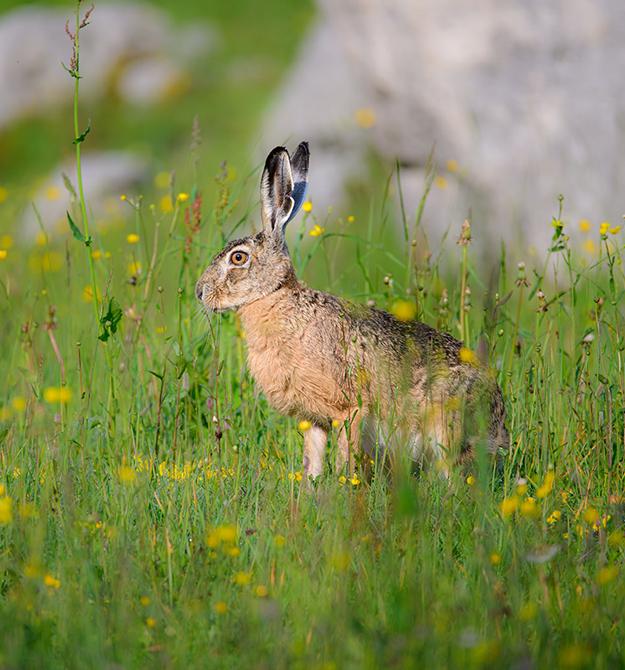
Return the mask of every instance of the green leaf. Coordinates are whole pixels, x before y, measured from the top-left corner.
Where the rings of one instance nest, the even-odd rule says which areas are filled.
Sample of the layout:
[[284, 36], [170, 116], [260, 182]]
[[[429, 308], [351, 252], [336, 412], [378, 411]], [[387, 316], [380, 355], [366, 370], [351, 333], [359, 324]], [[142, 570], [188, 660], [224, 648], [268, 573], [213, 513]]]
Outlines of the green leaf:
[[66, 212], [69, 225], [71, 231], [74, 238], [81, 242], [86, 243], [87, 241], [83, 234], [73, 221], [69, 212]]
[[73, 144], [79, 144], [83, 142], [91, 130], [91, 129], [90, 121], [87, 127], [83, 133], [73, 140]]
[[104, 342], [108, 341], [109, 338], [117, 332], [118, 325], [122, 317], [123, 313], [121, 307], [113, 296], [109, 301], [107, 312], [100, 318], [100, 324], [102, 327], [102, 331], [98, 338], [100, 340]]
[[62, 174], [63, 181], [66, 189], [70, 194], [73, 200], [77, 200], [77, 194], [75, 189], [70, 179], [64, 171]]

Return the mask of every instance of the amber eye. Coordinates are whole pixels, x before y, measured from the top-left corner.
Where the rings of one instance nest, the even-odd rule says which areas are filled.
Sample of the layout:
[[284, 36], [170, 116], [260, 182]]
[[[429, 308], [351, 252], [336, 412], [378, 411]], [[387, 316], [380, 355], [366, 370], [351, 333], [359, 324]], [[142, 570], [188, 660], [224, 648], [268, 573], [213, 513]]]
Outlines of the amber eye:
[[245, 264], [250, 256], [246, 252], [242, 251], [234, 251], [230, 257], [230, 261], [233, 265], [237, 266], [241, 266]]

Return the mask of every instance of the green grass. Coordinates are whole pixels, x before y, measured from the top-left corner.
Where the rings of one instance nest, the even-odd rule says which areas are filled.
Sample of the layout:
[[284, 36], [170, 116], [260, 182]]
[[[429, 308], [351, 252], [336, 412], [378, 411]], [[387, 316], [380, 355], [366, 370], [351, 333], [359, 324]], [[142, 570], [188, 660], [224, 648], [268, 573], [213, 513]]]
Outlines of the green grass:
[[[205, 319], [196, 306], [192, 286], [223, 235], [214, 217], [222, 205], [204, 202], [201, 232], [188, 235], [183, 224], [186, 202], [174, 214], [129, 216], [126, 228], [101, 237], [95, 247], [112, 255], [95, 261], [100, 284], [125, 310], [118, 330], [106, 344], [97, 343], [91, 308], [82, 298], [88, 275], [80, 243], [68, 236], [53, 243], [63, 262], [59, 271], [22, 275], [32, 250], [14, 247], [1, 265], [2, 373], [5, 383], [0, 440], [5, 495], [0, 504], [2, 661], [7, 666], [142, 666], [279, 667], [494, 666], [533, 660], [539, 665], [614, 667], [623, 663], [622, 633], [623, 581], [613, 573], [623, 564], [623, 432], [622, 315], [619, 308], [624, 282], [617, 236], [601, 241], [601, 258], [589, 266], [573, 253], [570, 273], [560, 257], [558, 277], [528, 274], [528, 287], [504, 266], [499, 281], [500, 308], [481, 310], [484, 287], [469, 254], [468, 280], [475, 301], [468, 314], [473, 347], [484, 336], [505, 393], [513, 445], [500, 482], [476, 464], [471, 485], [458, 473], [448, 484], [432, 472], [419, 478], [375, 476], [371, 482], [341, 484], [330, 468], [311, 496], [299, 480], [301, 439], [294, 421], [275, 414], [257, 394], [245, 368], [245, 343], [233, 314]], [[419, 267], [421, 318], [457, 332], [460, 279]], [[365, 222], [344, 223], [359, 240], [365, 266], [396, 270]], [[368, 295], [387, 308], [404, 290], [379, 280]], [[332, 237], [323, 238], [313, 257], [321, 270], [334, 246]], [[71, 401], [54, 402], [62, 381], [61, 358]], [[129, 282], [128, 264], [137, 260], [144, 266], [136, 284]], [[222, 542], [216, 528], [236, 526], [236, 539]], [[538, 311], [537, 286], [546, 293], [547, 311]], [[503, 518], [499, 505], [506, 496], [515, 512]], [[126, 244], [125, 233], [139, 230], [138, 245]], [[517, 477], [528, 479], [528, 492], [516, 493]], [[305, 259], [304, 250], [296, 240], [293, 257]], [[439, 305], [445, 287], [450, 301], [446, 310]], [[330, 222], [326, 234], [340, 231], [341, 223]], [[355, 283], [342, 293], [363, 294]], [[149, 288], [146, 270], [156, 258]], [[45, 585], [46, 574], [61, 582]], [[303, 224], [310, 229], [314, 213]]]
[[[204, 317], [194, 298], [194, 283], [233, 228], [250, 229], [259, 217], [245, 215], [250, 185], [239, 175], [192, 183], [191, 157], [181, 160], [182, 150], [170, 159], [181, 175], [179, 190], [203, 195], [198, 230], [185, 224], [193, 197], [166, 214], [157, 206], [162, 193], [148, 193], [140, 209], [128, 208], [125, 223], [95, 232], [94, 249], [102, 315], [114, 297], [123, 311], [117, 330], [101, 343], [87, 289], [91, 285], [83, 245], [69, 234], [52, 236], [47, 247], [14, 244], [0, 263], [0, 374], [4, 382], [0, 397], [0, 665], [8, 667], [286, 667], [317, 668], [386, 667], [623, 667], [625, 468], [623, 402], [623, 245], [620, 233], [591, 231], [593, 254], [575, 249], [555, 226], [553, 247], [523, 270], [502, 260], [494, 285], [472, 246], [446, 249], [447, 272], [393, 239], [393, 210], [386, 201], [371, 198], [369, 215], [318, 220], [315, 212], [292, 223], [291, 249], [300, 276], [316, 286], [391, 308], [399, 298], [414, 301], [421, 320], [460, 335], [461, 285], [472, 289], [463, 320], [468, 346], [486, 352], [504, 390], [512, 443], [501, 477], [493, 477], [486, 463], [477, 462], [468, 479], [458, 471], [446, 482], [433, 471], [414, 478], [403, 472], [341, 482], [330, 466], [311, 494], [300, 480], [301, 439], [295, 420], [279, 416], [256, 392], [245, 366], [245, 342], [235, 315]], [[0, 209], [0, 234], [13, 230], [8, 210]], [[218, 160], [203, 157], [205, 173], [219, 173]], [[307, 233], [317, 221], [326, 233], [312, 240]], [[418, 234], [409, 212], [409, 240]], [[127, 243], [128, 233], [139, 234], [138, 244]]]

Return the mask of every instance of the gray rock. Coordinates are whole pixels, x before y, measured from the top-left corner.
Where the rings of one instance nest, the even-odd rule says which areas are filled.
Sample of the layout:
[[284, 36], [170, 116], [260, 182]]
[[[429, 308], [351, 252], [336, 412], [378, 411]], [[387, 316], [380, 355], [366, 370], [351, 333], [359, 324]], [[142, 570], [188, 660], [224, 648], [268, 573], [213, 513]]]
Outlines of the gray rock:
[[[137, 194], [149, 176], [149, 170], [147, 162], [132, 153], [118, 151], [85, 153], [82, 158], [82, 166], [83, 180], [92, 227], [100, 227], [119, 219], [123, 204], [120, 200], [120, 194]], [[69, 231], [65, 212], [72, 210], [72, 198], [64, 183], [63, 174], [67, 175], [76, 190], [77, 186], [75, 161], [72, 159], [56, 168], [42, 183], [41, 187], [32, 199], [32, 205], [24, 211], [21, 230], [23, 238], [33, 239], [41, 229], [35, 210], [39, 213], [44, 230], [52, 233]]]
[[[155, 7], [142, 3], [127, 2], [123, 3], [99, 3], [93, 13], [91, 22], [81, 33], [81, 96], [83, 100], [93, 100], [108, 94], [113, 86], [122, 98], [131, 103], [143, 103], [159, 100], [164, 92], [171, 91], [184, 75], [184, 68], [189, 61], [215, 45], [215, 32], [208, 27], [197, 24], [189, 28], [175, 29], [166, 15]], [[71, 10], [29, 5], [0, 16], [0, 129], [25, 116], [40, 113], [71, 101], [73, 81], [60, 65], [70, 61], [71, 44], [65, 30], [65, 22], [69, 17], [71, 29]], [[137, 82], [139, 75], [145, 76], [145, 81]]]
[[[473, 213], [475, 239], [495, 251], [501, 238], [515, 244], [516, 256], [528, 254], [530, 245], [543, 251], [552, 235], [551, 217], [557, 213], [557, 194], [564, 193], [566, 222], [588, 217], [596, 226], [603, 219], [617, 224], [625, 211], [625, 140], [625, 6], [621, 0], [521, 0], [505, 3], [494, 0], [319, 0], [322, 18], [313, 29], [265, 124], [263, 141], [266, 146], [284, 140], [285, 127], [295, 138], [311, 140], [311, 193], [319, 205], [337, 204], [348, 180], [363, 173], [363, 160], [371, 147], [390, 162], [397, 158], [404, 164], [405, 202], [414, 211], [421, 196], [423, 169], [432, 147], [447, 188], [435, 188], [424, 218], [434, 242], [450, 224], [457, 232], [470, 209]], [[353, 120], [356, 109], [368, 107], [376, 117], [373, 127], [361, 130]], [[445, 167], [448, 160], [456, 161], [460, 170], [450, 173]]]

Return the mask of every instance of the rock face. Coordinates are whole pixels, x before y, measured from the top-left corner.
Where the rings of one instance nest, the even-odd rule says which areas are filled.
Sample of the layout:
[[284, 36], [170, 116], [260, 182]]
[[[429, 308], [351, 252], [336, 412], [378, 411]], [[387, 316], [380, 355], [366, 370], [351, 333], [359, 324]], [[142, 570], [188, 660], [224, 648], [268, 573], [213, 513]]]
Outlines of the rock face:
[[[91, 221], [94, 226], [113, 221], [120, 217], [123, 204], [120, 200], [121, 193], [132, 193], [144, 184], [149, 174], [149, 167], [146, 161], [132, 153], [121, 151], [85, 153], [82, 159], [82, 173], [88, 200]], [[75, 159], [71, 158], [57, 168], [43, 181], [43, 185], [33, 196], [32, 205], [26, 208], [23, 214], [21, 232], [22, 236], [27, 239], [33, 239], [40, 230], [39, 216], [42, 225], [47, 232], [67, 232], [68, 228], [66, 213], [72, 209], [71, 196], [64, 183], [64, 174], [76, 190], [77, 184]]]
[[264, 140], [267, 145], [285, 140], [284, 128], [296, 139], [307, 138], [312, 144], [311, 193], [320, 205], [337, 204], [348, 179], [364, 173], [363, 160], [371, 148], [391, 161], [397, 158], [403, 164], [405, 195], [409, 207], [415, 208], [422, 191], [423, 169], [432, 147], [442, 179], [434, 189], [424, 217], [434, 240], [450, 225], [457, 231], [470, 209], [473, 213], [474, 237], [495, 249], [501, 237], [516, 244], [517, 255], [527, 254], [529, 244], [544, 250], [553, 231], [549, 222], [558, 210], [558, 193], [565, 195], [564, 220], [574, 222], [581, 218], [618, 223], [625, 210], [625, 6], [621, 0], [521, 0], [505, 3], [494, 0], [320, 0], [321, 19], [308, 39], [265, 124]]
[[[174, 28], [165, 14], [148, 4], [125, 2], [98, 4], [92, 16], [92, 21], [85, 30], [81, 44], [81, 67], [84, 77], [81, 83], [81, 95], [90, 100], [114, 93], [130, 103], [153, 103], [184, 85], [186, 81], [185, 66], [187, 62], [214, 45], [216, 35], [206, 26], [195, 25], [186, 29]], [[28, 5], [0, 16], [0, 130], [19, 118], [65, 104], [71, 100], [73, 81], [60, 65], [69, 61], [71, 46], [65, 31], [66, 18], [71, 18], [71, 10]]]

